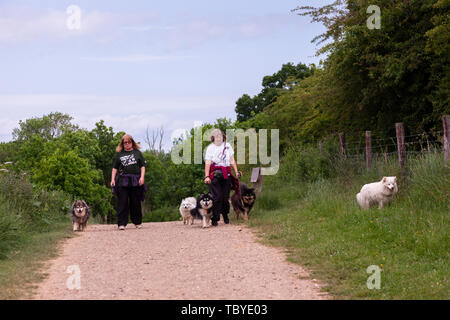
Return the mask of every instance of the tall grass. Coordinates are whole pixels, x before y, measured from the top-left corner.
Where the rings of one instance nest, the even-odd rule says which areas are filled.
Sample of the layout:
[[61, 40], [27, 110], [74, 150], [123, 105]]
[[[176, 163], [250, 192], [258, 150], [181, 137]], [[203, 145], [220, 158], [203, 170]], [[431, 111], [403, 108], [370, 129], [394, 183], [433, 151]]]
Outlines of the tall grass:
[[[35, 187], [22, 176], [12, 173], [0, 173], [0, 259], [6, 259], [9, 253], [23, 243], [28, 234], [38, 232], [45, 232], [51, 230], [53, 221], [64, 219], [65, 213], [69, 212], [71, 200], [69, 196], [61, 192], [55, 191], [51, 192]], [[69, 221], [66, 215], [65, 218]]]
[[[265, 181], [264, 190], [258, 197], [249, 225], [256, 227], [262, 232], [264, 241], [288, 248], [290, 260], [307, 266], [315, 277], [322, 279], [327, 285], [325, 289], [338, 298], [409, 299], [448, 299], [450, 290], [448, 281], [450, 256], [449, 239], [449, 189], [450, 183], [449, 168], [444, 166], [442, 153], [420, 155], [409, 158], [407, 170], [402, 173], [398, 168], [396, 157], [375, 159], [371, 170], [367, 171], [362, 159], [348, 159], [344, 161], [332, 157], [330, 152], [326, 170], [314, 168], [315, 174], [304, 175], [300, 179], [292, 174], [304, 171], [306, 160], [293, 157], [283, 159], [291, 163], [280, 168], [290, 168], [291, 176], [271, 177]], [[355, 196], [364, 184], [380, 180], [384, 176], [395, 176], [399, 178], [399, 194], [393, 203], [382, 210], [375, 208], [365, 211], [358, 207]], [[367, 289], [366, 281], [369, 276], [365, 271], [369, 265], [378, 265], [382, 271], [380, 291]]]

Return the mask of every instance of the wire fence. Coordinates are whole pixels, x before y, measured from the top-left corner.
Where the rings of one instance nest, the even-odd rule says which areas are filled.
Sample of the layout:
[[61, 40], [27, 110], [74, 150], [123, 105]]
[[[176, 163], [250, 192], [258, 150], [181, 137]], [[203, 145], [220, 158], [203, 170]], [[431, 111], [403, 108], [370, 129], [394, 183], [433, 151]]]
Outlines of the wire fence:
[[[408, 135], [404, 135], [403, 123], [396, 123], [396, 136], [387, 137], [383, 137], [379, 135], [373, 135], [373, 132], [369, 131], [353, 133], [351, 142], [346, 143], [345, 138], [345, 133], [332, 134], [325, 139], [329, 140], [339, 137], [339, 153], [344, 158], [366, 160], [366, 165], [369, 170], [372, 158], [375, 159], [382, 157], [386, 158], [393, 155], [398, 155], [400, 167], [404, 167], [406, 163], [406, 158], [410, 155], [437, 153], [444, 152], [445, 165], [448, 165], [449, 148], [449, 138], [450, 116], [445, 114], [442, 118], [443, 122], [443, 130], [440, 131], [426, 132]], [[324, 139], [317, 141], [320, 151], [322, 151]]]

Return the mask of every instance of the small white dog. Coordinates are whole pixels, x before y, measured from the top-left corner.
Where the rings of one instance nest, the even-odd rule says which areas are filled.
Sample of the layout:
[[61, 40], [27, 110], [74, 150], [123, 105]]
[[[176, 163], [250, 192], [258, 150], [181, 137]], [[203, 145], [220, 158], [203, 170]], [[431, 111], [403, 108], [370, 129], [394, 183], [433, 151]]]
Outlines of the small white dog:
[[357, 194], [356, 197], [358, 204], [364, 209], [369, 209], [373, 205], [377, 204], [379, 209], [381, 209], [387, 204], [391, 202], [393, 198], [398, 192], [397, 180], [395, 176], [393, 177], [384, 177], [380, 182], [376, 182], [364, 185], [361, 189], [360, 193]]
[[188, 224], [193, 225], [194, 221], [194, 217], [191, 214], [191, 210], [197, 207], [197, 202], [196, 198], [192, 197], [188, 197], [188, 198], [183, 199], [180, 205], [179, 210], [181, 215], [183, 219], [183, 224]]

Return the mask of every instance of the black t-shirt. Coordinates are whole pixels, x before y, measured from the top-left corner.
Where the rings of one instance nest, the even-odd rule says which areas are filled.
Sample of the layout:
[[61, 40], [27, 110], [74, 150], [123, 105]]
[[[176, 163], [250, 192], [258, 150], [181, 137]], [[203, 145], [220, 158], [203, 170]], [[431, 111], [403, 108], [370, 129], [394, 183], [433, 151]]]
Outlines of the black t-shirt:
[[141, 167], [145, 166], [146, 162], [142, 154], [139, 150], [134, 150], [129, 151], [124, 150], [120, 152], [116, 152], [113, 163], [113, 168], [117, 169], [120, 173], [127, 174], [141, 174]]

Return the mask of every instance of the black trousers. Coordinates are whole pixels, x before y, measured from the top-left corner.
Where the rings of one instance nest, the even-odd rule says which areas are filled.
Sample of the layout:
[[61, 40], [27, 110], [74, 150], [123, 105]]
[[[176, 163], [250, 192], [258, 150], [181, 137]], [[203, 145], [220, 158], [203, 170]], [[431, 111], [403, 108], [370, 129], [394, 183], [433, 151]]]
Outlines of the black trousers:
[[126, 226], [128, 222], [128, 216], [130, 215], [131, 220], [133, 224], [138, 225], [142, 223], [142, 212], [139, 187], [119, 187], [117, 196], [118, 198], [117, 210], [118, 226]]
[[231, 187], [231, 179], [225, 179], [214, 177], [211, 182], [210, 187], [210, 191], [213, 196], [213, 214], [211, 219], [215, 221], [220, 221], [220, 214], [222, 214], [225, 219], [228, 215], [230, 209], [229, 198], [230, 191]]

